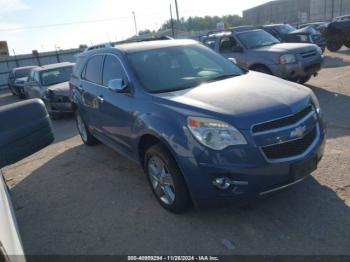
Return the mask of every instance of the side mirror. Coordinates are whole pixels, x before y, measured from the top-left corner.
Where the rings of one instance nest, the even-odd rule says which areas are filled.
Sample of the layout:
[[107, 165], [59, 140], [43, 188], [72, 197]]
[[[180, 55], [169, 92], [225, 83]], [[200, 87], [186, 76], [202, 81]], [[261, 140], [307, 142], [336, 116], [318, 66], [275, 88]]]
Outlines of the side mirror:
[[242, 53], [243, 52], [243, 48], [240, 46], [233, 46], [232, 48], [232, 52], [237, 52]]
[[45, 106], [41, 99], [32, 99], [26, 101], [20, 102], [5, 106], [0, 107], [0, 121], [1, 125], [0, 132], [0, 168], [14, 163], [40, 150], [53, 142], [54, 138], [51, 122]]
[[229, 57], [231, 58], [226, 58], [234, 64], [237, 64], [237, 60], [235, 58]]
[[113, 79], [108, 82], [108, 88], [112, 91], [119, 93], [125, 91], [127, 89], [128, 85], [123, 79]]

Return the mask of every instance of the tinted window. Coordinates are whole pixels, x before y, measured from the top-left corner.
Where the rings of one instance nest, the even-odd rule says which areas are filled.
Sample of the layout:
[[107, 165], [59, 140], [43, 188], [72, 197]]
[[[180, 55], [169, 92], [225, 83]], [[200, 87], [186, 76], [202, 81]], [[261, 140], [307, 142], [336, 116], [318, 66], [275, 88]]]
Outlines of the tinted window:
[[85, 80], [95, 83], [100, 84], [100, 72], [103, 56], [100, 55], [92, 57], [88, 62], [85, 71]]
[[31, 69], [22, 69], [20, 70], [16, 70], [15, 74], [15, 78], [20, 78], [29, 76]]
[[233, 48], [238, 46], [236, 40], [232, 37], [223, 37], [220, 41], [220, 51], [223, 52], [232, 52]]
[[102, 82], [104, 86], [108, 86], [108, 82], [113, 79], [124, 79], [124, 72], [121, 64], [117, 58], [113, 56], [107, 55], [104, 63], [103, 74], [103, 82]]
[[128, 59], [136, 75], [143, 86], [147, 90], [154, 93], [165, 92], [169, 92], [194, 87], [206, 82], [216, 81], [227, 78], [243, 74], [242, 70], [231, 62], [203, 45], [187, 45], [183, 46], [169, 47], [144, 51], [133, 53], [128, 55]]

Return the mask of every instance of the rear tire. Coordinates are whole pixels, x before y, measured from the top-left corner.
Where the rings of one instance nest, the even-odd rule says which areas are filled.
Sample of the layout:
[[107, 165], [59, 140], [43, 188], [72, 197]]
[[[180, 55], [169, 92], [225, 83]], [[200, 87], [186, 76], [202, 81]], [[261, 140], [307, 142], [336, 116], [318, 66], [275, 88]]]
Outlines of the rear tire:
[[311, 79], [311, 74], [310, 76], [306, 76], [301, 78], [297, 81], [298, 83], [303, 84], [307, 82]]
[[92, 146], [98, 144], [98, 140], [91, 134], [84, 121], [80, 115], [79, 111], [77, 110], [75, 114], [76, 122], [78, 131], [80, 136], [82, 140], [85, 145]]
[[336, 51], [340, 50], [343, 44], [341, 40], [335, 39], [331, 39], [327, 41], [327, 49], [332, 52], [336, 52]]
[[178, 214], [184, 213], [190, 208], [192, 203], [190, 197], [184, 178], [174, 159], [166, 148], [161, 144], [157, 144], [147, 149], [144, 159], [144, 169], [147, 175], [150, 186], [158, 202], [163, 208], [173, 213]]

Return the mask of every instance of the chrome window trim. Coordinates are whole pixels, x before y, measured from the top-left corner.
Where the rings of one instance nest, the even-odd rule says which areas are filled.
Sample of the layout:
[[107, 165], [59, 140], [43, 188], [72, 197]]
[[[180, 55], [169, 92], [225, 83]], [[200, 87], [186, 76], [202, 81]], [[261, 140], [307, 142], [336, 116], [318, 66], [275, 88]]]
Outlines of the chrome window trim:
[[112, 56], [113, 56], [116, 58], [117, 58], [121, 65], [129, 83], [131, 83], [130, 77], [122, 61], [117, 55], [111, 53], [107, 53], [103, 52], [105, 53], [100, 53], [91, 55], [86, 62], [81, 73], [80, 77], [81, 81], [82, 81], [93, 84], [102, 88], [109, 88], [106, 86], [102, 85], [102, 83], [100, 84], [93, 82], [87, 80], [82, 77], [82, 73], [84, 72], [88, 63], [92, 57], [97, 56], [103, 56], [103, 58], [101, 70], [100, 75], [101, 73], [101, 81], [103, 81], [103, 68], [105, 59], [107, 55]]

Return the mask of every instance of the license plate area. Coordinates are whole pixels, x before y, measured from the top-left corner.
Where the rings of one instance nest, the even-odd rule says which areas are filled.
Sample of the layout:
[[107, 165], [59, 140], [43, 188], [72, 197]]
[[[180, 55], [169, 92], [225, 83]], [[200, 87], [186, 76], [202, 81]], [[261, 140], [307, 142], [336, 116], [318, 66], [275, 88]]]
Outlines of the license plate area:
[[309, 159], [307, 160], [302, 162], [296, 163], [291, 166], [291, 172], [292, 180], [295, 181], [301, 179], [310, 174], [317, 169], [318, 161], [317, 162], [317, 157], [313, 157], [315, 158]]

